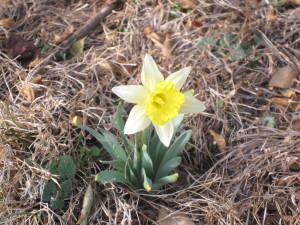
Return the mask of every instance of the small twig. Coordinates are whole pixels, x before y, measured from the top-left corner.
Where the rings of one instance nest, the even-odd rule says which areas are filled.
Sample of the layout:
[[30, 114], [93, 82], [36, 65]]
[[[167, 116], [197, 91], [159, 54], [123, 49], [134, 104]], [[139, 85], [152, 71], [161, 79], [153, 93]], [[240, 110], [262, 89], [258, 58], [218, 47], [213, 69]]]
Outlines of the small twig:
[[87, 23], [82, 29], [72, 35], [64, 42], [58, 47], [60, 49], [56, 49], [49, 55], [48, 60], [44, 61], [45, 62], [56, 61], [61, 58], [63, 54], [64, 54], [69, 50], [73, 43], [89, 35], [94, 31], [101, 21], [103, 21], [108, 15], [112, 13], [112, 11], [122, 6], [124, 2], [120, 1], [116, 1], [109, 3], [105, 4], [98, 14], [89, 21]]

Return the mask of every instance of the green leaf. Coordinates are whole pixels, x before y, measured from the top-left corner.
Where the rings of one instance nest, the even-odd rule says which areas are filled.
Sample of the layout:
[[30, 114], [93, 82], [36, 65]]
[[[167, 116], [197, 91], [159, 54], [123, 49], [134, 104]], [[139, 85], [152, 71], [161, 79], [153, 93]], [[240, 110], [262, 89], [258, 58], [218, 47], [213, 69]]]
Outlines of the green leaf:
[[180, 151], [186, 144], [190, 138], [192, 134], [192, 132], [193, 131], [189, 130], [187, 131], [186, 131], [178, 137], [168, 150], [165, 155], [163, 159], [160, 164], [162, 166], [167, 162], [172, 159], [176, 157]]
[[72, 179], [75, 177], [76, 171], [76, 166], [71, 156], [60, 156], [58, 162], [54, 164], [58, 166], [57, 167], [55, 170], [60, 177], [60, 181], [63, 181], [67, 179]]
[[131, 184], [131, 183], [128, 178], [125, 178], [124, 173], [118, 172], [120, 171], [106, 170], [108, 171], [103, 171], [97, 174], [95, 178], [96, 181], [109, 182], [117, 182]]
[[[158, 168], [168, 149], [168, 148], [161, 143], [158, 136], [156, 132], [155, 132], [154, 136], [150, 142], [149, 147], [149, 154], [151, 159], [152, 159], [154, 171], [157, 171]], [[173, 119], [174, 128], [173, 139], [184, 117], [184, 114], [180, 114], [174, 118]]]
[[122, 129], [123, 132], [124, 126], [124, 122], [122, 118], [123, 105], [120, 103], [117, 107], [116, 117], [116, 121], [117, 125]]
[[233, 61], [236, 61], [246, 58], [246, 55], [244, 49], [240, 46], [238, 45], [240, 44], [232, 44], [230, 47], [230, 48], [232, 52], [231, 51], [231, 55], [230, 59]]
[[137, 171], [138, 169], [139, 171], [140, 154], [138, 151], [137, 146], [135, 146], [133, 150], [133, 170]]
[[198, 46], [201, 48], [205, 48], [207, 49], [212, 48], [216, 46], [216, 42], [214, 38], [212, 37], [204, 37], [199, 41]]
[[63, 209], [64, 207], [64, 201], [60, 199], [53, 199], [55, 200], [51, 200], [50, 205], [51, 208], [54, 209]]
[[242, 47], [246, 56], [250, 56], [254, 54], [254, 50], [253, 45], [243, 45]]
[[146, 145], [143, 145], [142, 149], [141, 160], [142, 164], [142, 168], [144, 169], [146, 173], [149, 177], [153, 177], [154, 176], [153, 163], [149, 155], [148, 156], [147, 147]]
[[[123, 106], [120, 102], [117, 107], [116, 118], [116, 120], [114, 120], [111, 116], [111, 121], [114, 126], [118, 131], [118, 132], [121, 137], [123, 144], [124, 142], [125, 150], [133, 150], [134, 145], [131, 142], [126, 136], [124, 133], [124, 123], [122, 117]], [[127, 152], [128, 154], [128, 151]]]
[[151, 159], [152, 159], [154, 171], [156, 171], [159, 166], [162, 159], [168, 148], [162, 144], [156, 132], [155, 133], [153, 137], [150, 142], [149, 147], [149, 154]]
[[53, 160], [50, 166], [50, 169], [49, 170], [51, 174], [55, 174], [58, 175], [59, 174], [57, 170], [58, 164], [58, 159], [54, 159], [56, 160]]
[[237, 36], [233, 34], [227, 33], [229, 34], [225, 34], [223, 38], [221, 38], [219, 42], [219, 46], [224, 49], [229, 49], [231, 45], [232, 45], [237, 43]]
[[103, 145], [103, 146], [111, 156], [112, 158], [116, 160], [120, 159], [119, 157], [113, 149], [113, 146], [111, 145], [110, 144], [103, 135], [99, 133], [95, 130], [89, 127], [79, 124], [77, 126], [82, 129], [88, 132], [97, 139], [97, 141]]
[[126, 178], [127, 176], [133, 186], [136, 188], [142, 187], [141, 186], [141, 185], [138, 179], [136, 178], [139, 177], [139, 171], [135, 171], [135, 174], [134, 172], [129, 164], [127, 164], [126, 169]]
[[173, 183], [177, 181], [178, 177], [178, 173], [177, 173], [170, 175], [162, 178], [157, 181], [152, 185], [152, 189], [155, 190], [157, 190], [162, 186], [169, 183]]
[[54, 182], [52, 181], [50, 181], [45, 184], [42, 196], [42, 201], [46, 202], [50, 202], [51, 198], [55, 196], [57, 191], [57, 188]]
[[75, 42], [71, 47], [71, 57], [73, 57], [82, 53], [83, 51], [86, 37], [83, 38]]
[[127, 156], [123, 149], [117, 140], [112, 134], [107, 131], [103, 129], [101, 129], [99, 130], [103, 133], [102, 134], [106, 139], [106, 140], [111, 147], [112, 145], [112, 148], [115, 152], [118, 158], [122, 159], [123, 161], [127, 161]]
[[113, 148], [117, 155], [125, 162], [128, 160], [127, 156], [123, 148], [119, 145], [113, 145]]
[[84, 138], [83, 134], [79, 134], [79, 136], [77, 138], [75, 148], [80, 148], [81, 147], [81, 143]]
[[253, 42], [253, 43], [257, 45], [264, 44], [264, 42], [265, 44], [264, 39], [262, 35], [259, 31], [257, 31], [254, 33]]
[[147, 176], [144, 168], [141, 168], [141, 172], [143, 177], [143, 186], [145, 189], [145, 190], [149, 192], [152, 188], [151, 185], [152, 187], [152, 183], [151, 181]]
[[94, 146], [90, 148], [90, 149], [92, 156], [97, 157], [99, 157], [101, 155], [101, 151], [98, 147]]
[[170, 16], [174, 18], [176, 18], [180, 17], [181, 13], [180, 12], [182, 8], [181, 8], [180, 4], [175, 4], [177, 3], [171, 5]]
[[126, 164], [125, 163], [123, 160], [119, 160], [105, 161], [100, 160], [100, 162], [104, 164], [108, 164], [112, 166], [117, 170], [124, 173]]
[[57, 198], [64, 199], [62, 198], [67, 198], [71, 192], [72, 188], [72, 182], [70, 180], [66, 180], [60, 184], [60, 188]]
[[160, 179], [161, 178], [166, 176], [181, 163], [181, 157], [178, 157], [174, 158], [170, 160], [164, 164], [161, 164], [160, 168], [157, 170], [156, 175], [154, 181], [155, 179], [155, 181]]
[[150, 125], [149, 127], [143, 130], [142, 133], [142, 140], [141, 145], [146, 145], [147, 147], [149, 142], [150, 136], [149, 134], [150, 130]]
[[140, 137], [139, 132], [133, 134], [134, 138], [134, 145], [137, 149], [139, 145], [139, 138], [140, 140], [139, 135]]

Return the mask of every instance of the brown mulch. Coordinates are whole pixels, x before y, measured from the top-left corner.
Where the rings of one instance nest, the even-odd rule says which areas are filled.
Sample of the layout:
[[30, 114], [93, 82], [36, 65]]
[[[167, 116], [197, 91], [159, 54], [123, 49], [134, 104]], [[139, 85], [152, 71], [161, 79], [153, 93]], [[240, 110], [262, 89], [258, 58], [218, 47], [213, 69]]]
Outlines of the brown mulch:
[[[1, 0], [0, 19], [12, 18], [17, 22], [11, 27], [0, 26], [0, 197], [0, 224], [75, 224], [79, 216], [86, 187], [92, 182], [95, 197], [93, 206], [88, 218], [89, 224], [155, 224], [160, 205], [164, 205], [184, 213], [197, 224], [300, 224], [300, 205], [299, 149], [300, 145], [299, 112], [289, 107], [270, 103], [271, 97], [282, 97], [280, 89], [268, 87], [268, 83], [277, 67], [289, 65], [299, 73], [300, 59], [300, 19], [294, 18], [297, 5], [292, 3], [278, 6], [278, 18], [268, 21], [266, 16], [270, 7], [262, 0], [257, 8], [246, 1], [204, 0], [191, 9], [182, 9], [172, 0], [152, 0], [123, 1], [122, 6], [115, 9], [87, 35], [83, 53], [70, 59], [64, 55], [59, 59], [48, 58], [64, 45], [55, 43], [54, 35], [61, 35], [71, 23], [77, 33], [104, 8], [105, 2], [90, 0], [51, 0], [47, 1]], [[123, 185], [93, 182], [94, 175], [103, 169], [100, 163], [89, 160], [85, 166], [78, 168], [70, 197], [66, 200], [67, 206], [64, 211], [54, 211], [47, 204], [40, 201], [40, 194], [45, 183], [52, 178], [46, 166], [60, 155], [78, 156], [75, 150], [81, 131], [71, 124], [74, 115], [82, 117], [85, 124], [94, 128], [103, 127], [114, 132], [109, 117], [115, 113], [117, 98], [111, 91], [112, 87], [123, 84], [139, 84], [141, 68], [145, 54], [151, 54], [165, 76], [186, 66], [193, 67], [183, 91], [193, 89], [197, 98], [205, 103], [207, 110], [202, 114], [186, 115], [180, 130], [193, 129], [193, 136], [188, 146], [182, 153], [183, 161], [177, 172], [181, 175], [177, 183], [167, 186], [158, 193], [150, 194], [134, 191]], [[16, 60], [7, 55], [6, 41], [10, 33], [16, 34], [38, 45], [42, 61], [31, 67], [24, 67]], [[209, 133], [210, 129], [225, 137], [227, 143], [225, 152], [221, 154]], [[145, 27], [164, 37], [168, 34], [170, 39], [168, 44], [156, 42], [145, 31]], [[36, 97], [31, 102], [23, 93], [25, 85], [31, 85]], [[94, 143], [88, 135], [84, 134], [86, 138], [79, 141], [82, 146], [89, 147]], [[42, 76], [42, 84], [33, 84], [28, 81], [37, 76]], [[224, 38], [228, 34], [235, 37], [235, 48]], [[273, 119], [274, 127], [261, 121], [266, 115]], [[299, 95], [299, 83], [295, 81], [290, 89]], [[133, 105], [125, 103], [124, 119]], [[203, 46], [203, 37], [216, 42]], [[243, 46], [243, 52], [235, 55], [239, 46]]]

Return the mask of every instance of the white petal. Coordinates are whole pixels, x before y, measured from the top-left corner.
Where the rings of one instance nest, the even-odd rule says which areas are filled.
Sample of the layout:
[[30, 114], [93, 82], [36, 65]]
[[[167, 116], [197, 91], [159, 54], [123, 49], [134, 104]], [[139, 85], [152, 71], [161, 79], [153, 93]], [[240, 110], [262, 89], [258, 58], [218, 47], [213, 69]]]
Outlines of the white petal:
[[181, 89], [185, 82], [191, 70], [191, 67], [186, 67], [174, 73], [173, 73], [166, 78], [166, 81], [172, 81], [176, 87], [176, 90], [179, 91]]
[[145, 113], [146, 107], [146, 105], [135, 105], [132, 109], [126, 122], [124, 129], [124, 133], [127, 134], [133, 134], [138, 132], [146, 128], [150, 125], [151, 121], [146, 115]]
[[157, 83], [164, 81], [164, 78], [160, 71], [158, 69], [156, 64], [153, 59], [150, 55], [146, 54], [143, 65], [142, 72], [141, 76], [142, 84], [146, 87], [152, 92]]
[[173, 121], [171, 120], [169, 120], [163, 125], [162, 126], [154, 125], [155, 129], [160, 140], [167, 148], [169, 146], [173, 135], [174, 129]]
[[206, 107], [205, 107], [203, 103], [194, 97], [189, 94], [184, 94], [185, 100], [185, 101], [179, 110], [178, 114], [185, 113], [198, 113], [204, 111]]
[[141, 104], [145, 104], [149, 93], [147, 89], [144, 86], [140, 85], [130, 85], [128, 86], [117, 86], [112, 88], [112, 91], [118, 96], [124, 100], [130, 103]]

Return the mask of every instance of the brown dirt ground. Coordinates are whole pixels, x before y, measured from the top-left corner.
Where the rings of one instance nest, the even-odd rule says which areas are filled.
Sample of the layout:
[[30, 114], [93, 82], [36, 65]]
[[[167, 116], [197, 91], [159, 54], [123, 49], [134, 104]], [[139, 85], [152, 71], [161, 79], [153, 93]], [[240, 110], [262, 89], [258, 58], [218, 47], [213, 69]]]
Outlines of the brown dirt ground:
[[[0, 26], [0, 177], [0, 218], [11, 215], [0, 224], [75, 224], [79, 216], [86, 187], [91, 182], [96, 196], [89, 217], [89, 224], [155, 224], [160, 205], [164, 205], [184, 213], [197, 224], [300, 224], [300, 185], [299, 166], [295, 165], [299, 160], [299, 113], [290, 107], [270, 103], [270, 97], [281, 97], [280, 89], [268, 87], [269, 80], [278, 67], [290, 65], [299, 72], [300, 48], [300, 20], [294, 12], [297, 6], [291, 3], [278, 7], [278, 18], [269, 21], [265, 18], [270, 7], [262, 0], [257, 7], [254, 1], [222, 0], [202, 0], [190, 9], [181, 9], [170, 0], [153, 0], [125, 1], [123, 7], [113, 12], [87, 37], [83, 53], [73, 59], [37, 65], [31, 68], [24, 68], [16, 60], [9, 57], [6, 50], [6, 37], [10, 31], [47, 47], [41, 50], [44, 58], [59, 47], [54, 41], [54, 34], [59, 35], [71, 24], [78, 30], [102, 8], [104, 1], [84, 0], [1, 0], [0, 18], [13, 18], [17, 23], [9, 28]], [[54, 211], [45, 203], [39, 201], [39, 194], [47, 180], [51, 179], [51, 174], [41, 166], [62, 155], [80, 156], [74, 150], [81, 131], [70, 123], [73, 115], [82, 116], [86, 124], [94, 128], [101, 127], [114, 132], [108, 118], [115, 113], [115, 97], [110, 90], [114, 85], [140, 83], [140, 75], [143, 58], [147, 53], [152, 55], [165, 76], [186, 66], [192, 66], [192, 71], [183, 90], [194, 89], [198, 99], [204, 102], [207, 108], [202, 115], [186, 115], [181, 130], [192, 128], [193, 134], [189, 148], [182, 152], [183, 161], [178, 170], [180, 178], [177, 183], [167, 186], [159, 193], [151, 196], [142, 192], [135, 192], [123, 185], [93, 182], [94, 175], [104, 167], [89, 159], [85, 166], [79, 167], [73, 184], [72, 195], [66, 200], [67, 206], [63, 212]], [[21, 89], [33, 78], [40, 75], [43, 79], [43, 84], [31, 84], [36, 96], [33, 102], [23, 97]], [[213, 44], [203, 47], [198, 43], [205, 38], [219, 42], [229, 33], [235, 37], [235, 47], [228, 43], [220, 47]], [[224, 136], [227, 142], [226, 152], [220, 154], [209, 133], [210, 129]], [[162, 36], [170, 34], [169, 43], [160, 45], [147, 36], [143, 30], [148, 27]], [[274, 127], [260, 121], [266, 114], [276, 119]], [[82, 146], [91, 146], [92, 141], [87, 134], [85, 140], [81, 140]], [[299, 83], [295, 81], [290, 89], [299, 95]], [[233, 58], [239, 46], [244, 46], [241, 55]], [[101, 63], [109, 61], [111, 67], [104, 69]], [[129, 112], [131, 105], [125, 103], [125, 112]], [[251, 53], [245, 53], [250, 45]], [[26, 159], [32, 159], [30, 165]]]

